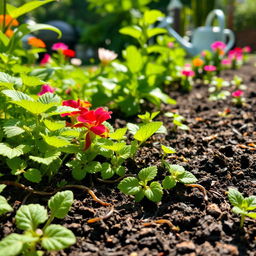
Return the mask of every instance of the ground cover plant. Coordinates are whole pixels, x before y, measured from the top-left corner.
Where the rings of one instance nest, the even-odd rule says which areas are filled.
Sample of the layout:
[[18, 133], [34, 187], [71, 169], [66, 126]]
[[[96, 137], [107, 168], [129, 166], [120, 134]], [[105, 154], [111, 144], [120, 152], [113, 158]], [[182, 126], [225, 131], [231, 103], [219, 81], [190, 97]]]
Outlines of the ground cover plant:
[[[247, 50], [236, 48], [225, 55], [223, 51], [225, 44], [216, 41], [212, 46], [212, 52], [204, 52], [185, 64], [184, 53], [166, 33], [164, 29], [155, 27], [156, 22], [165, 15], [157, 10], [147, 10], [135, 19], [137, 24], [121, 28], [120, 33], [134, 38], [135, 42], [124, 49], [122, 57], [102, 47], [98, 51], [99, 64], [80, 68], [81, 60], [75, 58], [76, 53], [60, 40], [51, 46], [53, 53], [47, 53], [45, 44], [34, 32], [41, 29], [49, 29], [61, 34], [56, 28], [41, 24], [33, 26], [18, 23], [17, 18], [33, 9], [53, 1], [44, 1], [32, 1], [18, 8], [8, 5], [1, 5], [0, 64], [1, 113], [0, 118], [0, 157], [1, 161], [0, 186], [0, 254], [11, 255], [42, 255], [53, 250], [56, 255], [210, 255], [253, 255], [255, 248], [255, 195], [255, 175], [254, 154], [255, 148], [255, 92], [255, 68], [252, 61], [247, 65]], [[241, 215], [240, 221], [232, 212]], [[242, 193], [230, 188], [237, 187]], [[15, 243], [11, 251], [9, 245]]]

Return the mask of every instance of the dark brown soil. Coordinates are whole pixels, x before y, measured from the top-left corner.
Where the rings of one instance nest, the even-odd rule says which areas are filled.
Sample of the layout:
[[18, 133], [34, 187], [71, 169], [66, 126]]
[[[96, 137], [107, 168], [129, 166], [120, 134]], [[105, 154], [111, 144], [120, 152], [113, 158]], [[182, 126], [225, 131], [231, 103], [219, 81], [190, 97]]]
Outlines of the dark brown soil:
[[[115, 184], [109, 184], [101, 183], [92, 177], [93, 189], [99, 198], [115, 205], [115, 211], [111, 217], [102, 221], [91, 224], [87, 223], [88, 219], [106, 214], [111, 208], [102, 206], [95, 202], [86, 194], [79, 191], [74, 191], [76, 200], [69, 215], [63, 220], [59, 222], [74, 232], [77, 238], [77, 243], [68, 249], [50, 255], [73, 256], [121, 256], [125, 255], [136, 256], [150, 255], [155, 256], [175, 255], [198, 256], [217, 256], [256, 255], [256, 220], [246, 219], [244, 230], [239, 230], [239, 217], [231, 212], [231, 207], [228, 201], [226, 193], [229, 187], [235, 187], [246, 196], [256, 194], [256, 129], [256, 70], [253, 59], [239, 70], [222, 72], [222, 76], [229, 80], [236, 74], [242, 77], [248, 88], [245, 93], [246, 105], [240, 108], [233, 105], [230, 97], [224, 101], [208, 102], [208, 86], [200, 84], [196, 85], [191, 93], [182, 95], [178, 93], [173, 93], [177, 99], [177, 106], [162, 106], [161, 114], [157, 119], [163, 121], [169, 132], [168, 135], [154, 135], [151, 141], [147, 142], [138, 154], [134, 162], [127, 162], [128, 172], [136, 172], [145, 167], [152, 165], [159, 166], [159, 179], [163, 178], [164, 174], [160, 166], [161, 162], [160, 144], [174, 147], [177, 151], [176, 158], [170, 157], [168, 162], [179, 164], [183, 166], [198, 178], [198, 184], [204, 186], [207, 191], [209, 200], [205, 200], [200, 190], [179, 185], [175, 189], [165, 192], [161, 203], [155, 204], [145, 200], [140, 203], [135, 203], [133, 199], [119, 192]], [[175, 110], [186, 118], [190, 131], [179, 130], [175, 133], [171, 132], [172, 125], [164, 113]], [[0, 218], [0, 239], [13, 231], [18, 232], [13, 224], [14, 212]], [[16, 208], [22, 203], [27, 193], [16, 188], [8, 188], [5, 192]], [[166, 224], [156, 224], [144, 227], [143, 223], [160, 219], [169, 220], [181, 229], [175, 232]], [[47, 197], [39, 198], [31, 195], [26, 199], [26, 203], [37, 202], [46, 203]], [[218, 114], [228, 108], [231, 112], [229, 116], [223, 117]], [[117, 123], [122, 125], [122, 120]]]

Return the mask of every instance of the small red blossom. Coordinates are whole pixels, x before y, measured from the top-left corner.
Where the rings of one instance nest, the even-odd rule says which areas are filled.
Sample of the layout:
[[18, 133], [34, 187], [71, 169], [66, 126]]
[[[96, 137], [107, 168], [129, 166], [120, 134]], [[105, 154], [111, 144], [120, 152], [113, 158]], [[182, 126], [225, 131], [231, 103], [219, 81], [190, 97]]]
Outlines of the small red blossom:
[[241, 97], [244, 93], [242, 90], [238, 90], [232, 93], [233, 98], [234, 97]]
[[50, 62], [51, 57], [50, 54], [46, 53], [45, 53], [41, 61], [40, 60], [40, 65], [44, 65]]
[[46, 93], [54, 93], [56, 89], [47, 84], [43, 84], [45, 85], [42, 85], [41, 90], [38, 94], [38, 96], [40, 96]]
[[64, 51], [63, 49], [63, 54], [67, 57], [71, 58], [75, 57], [75, 53], [76, 54], [74, 50], [69, 49], [65, 49]]
[[69, 116], [74, 117], [79, 115], [85, 112], [89, 111], [89, 107], [91, 107], [91, 103], [90, 103], [87, 101], [82, 100], [78, 99], [77, 101], [73, 100], [67, 100], [62, 102], [63, 107], [64, 106], [68, 106], [77, 109], [77, 111], [69, 112], [70, 113], [65, 113], [61, 114], [62, 117], [67, 116]]
[[182, 72], [182, 76], [183, 75], [187, 77], [191, 77], [195, 75], [195, 72], [192, 70], [182, 70], [181, 74]]

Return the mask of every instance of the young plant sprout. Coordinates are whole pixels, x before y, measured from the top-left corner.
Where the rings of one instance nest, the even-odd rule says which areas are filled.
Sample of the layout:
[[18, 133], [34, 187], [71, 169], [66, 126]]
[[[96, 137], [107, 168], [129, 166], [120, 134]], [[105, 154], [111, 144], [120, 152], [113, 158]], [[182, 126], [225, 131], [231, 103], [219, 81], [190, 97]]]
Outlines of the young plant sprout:
[[156, 177], [157, 173], [157, 167], [153, 166], [150, 167], [146, 168], [143, 169], [139, 172], [137, 177], [128, 177], [124, 179], [120, 182], [118, 186], [119, 190], [123, 192], [124, 194], [131, 195], [135, 196], [135, 201], [138, 202], [142, 200], [145, 196], [150, 200], [154, 202], [160, 202], [163, 194], [163, 190], [162, 187], [160, 183], [156, 181], [152, 181], [149, 185], [148, 182], [153, 180]]
[[187, 92], [188, 92], [192, 89], [193, 83], [192, 77], [196, 76], [195, 75], [195, 72], [192, 70], [184, 69], [183, 71], [182, 69], [181, 75], [182, 73], [181, 82], [181, 87], [182, 91]]
[[211, 101], [222, 100], [227, 98], [230, 94], [228, 91], [222, 89], [225, 87], [227, 87], [231, 84], [229, 82], [224, 80], [223, 78], [219, 77], [214, 77], [211, 82], [211, 85], [208, 91], [210, 92], [209, 100]]
[[250, 196], [245, 198], [237, 189], [231, 188], [230, 188], [228, 192], [228, 196], [229, 200], [233, 207], [232, 210], [235, 214], [237, 214], [241, 216], [240, 223], [240, 227], [241, 229], [244, 225], [245, 217], [249, 217], [253, 219], [256, 219], [256, 212], [252, 210], [256, 210], [256, 196]]
[[233, 97], [232, 101], [236, 106], [241, 107], [245, 102], [245, 98], [243, 96], [244, 92], [242, 90], [238, 90], [234, 92], [233, 91], [232, 96]]
[[243, 83], [243, 79], [240, 77], [236, 75], [233, 77], [233, 81], [232, 79], [231, 83], [235, 88], [237, 90], [244, 90], [248, 87], [244, 84]]
[[[17, 212], [15, 218], [17, 227], [25, 232], [23, 234], [13, 233], [9, 235], [0, 241], [0, 255], [12, 256], [21, 255], [43, 255], [42, 251], [37, 251], [37, 244], [40, 244], [46, 251], [55, 251], [64, 249], [70, 246], [76, 242], [76, 239], [72, 231], [59, 224], [51, 224], [54, 218], [63, 219], [68, 213], [73, 202], [73, 195], [72, 191], [63, 191], [55, 194], [48, 202], [48, 206], [51, 212], [49, 217], [47, 211], [43, 206], [36, 204], [22, 205]], [[44, 227], [40, 227], [43, 223]]]
[[161, 144], [161, 148], [163, 152], [162, 161], [161, 159], [163, 165], [165, 161], [164, 162], [165, 157], [169, 154], [173, 154], [177, 152], [176, 151], [174, 148], [162, 145]]
[[185, 130], [189, 130], [189, 127], [187, 125], [183, 124], [183, 121], [185, 121], [185, 118], [177, 113], [168, 112], [168, 113], [163, 114], [168, 117], [172, 118], [173, 127], [173, 131], [177, 131], [177, 129]]

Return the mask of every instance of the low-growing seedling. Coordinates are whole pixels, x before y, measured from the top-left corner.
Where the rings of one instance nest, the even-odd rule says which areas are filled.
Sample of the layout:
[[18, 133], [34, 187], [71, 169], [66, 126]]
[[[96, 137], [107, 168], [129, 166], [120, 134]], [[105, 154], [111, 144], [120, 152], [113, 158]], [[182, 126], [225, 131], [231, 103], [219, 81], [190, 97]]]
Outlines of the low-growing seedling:
[[177, 183], [190, 184], [197, 182], [197, 178], [190, 172], [185, 170], [184, 167], [183, 167], [179, 165], [170, 165], [169, 163], [165, 162], [165, 166], [171, 175], [165, 177], [162, 183], [164, 189], [170, 189], [176, 186]]
[[228, 192], [228, 196], [229, 200], [233, 207], [232, 210], [235, 214], [237, 214], [241, 216], [240, 223], [240, 227], [241, 229], [244, 225], [245, 217], [249, 217], [255, 219], [256, 219], [256, 214], [255, 210], [254, 212], [252, 211], [256, 209], [256, 196], [251, 196], [244, 198], [244, 196], [236, 189], [230, 188]]
[[168, 146], [162, 145], [161, 144], [161, 148], [163, 152], [163, 155], [161, 160], [163, 165], [165, 161], [164, 162], [165, 157], [169, 154], [173, 154], [177, 152], [176, 151], [174, 148]]
[[[4, 196], [0, 196], [0, 215], [4, 214], [8, 212], [13, 211], [13, 209], [8, 203], [5, 197]], [[4, 184], [0, 185], [0, 194], [3, 191], [6, 186], [7, 185], [2, 185]]]
[[162, 187], [160, 183], [156, 181], [152, 181], [149, 185], [148, 182], [153, 180], [156, 177], [157, 173], [157, 167], [153, 166], [150, 167], [146, 168], [143, 169], [139, 172], [137, 177], [128, 177], [124, 179], [119, 183], [118, 187], [123, 194], [131, 195], [135, 196], [135, 201], [137, 202], [141, 201], [144, 197], [145, 196], [150, 200], [154, 202], [160, 202], [163, 194], [163, 190]]
[[236, 75], [233, 77], [233, 80], [231, 82], [232, 85], [234, 85], [236, 90], [243, 90], [247, 89], [247, 87], [244, 83], [243, 85], [243, 79], [240, 77]]
[[[51, 224], [54, 218], [63, 219], [67, 214], [73, 202], [73, 195], [72, 191], [63, 191], [55, 194], [48, 202], [48, 206], [51, 212], [49, 217], [47, 211], [42, 205], [36, 204], [22, 205], [17, 212], [15, 217], [16, 223], [18, 228], [24, 231], [24, 234], [12, 233], [0, 241], [0, 255], [10, 256], [21, 255], [43, 255], [43, 251], [37, 251], [37, 244], [40, 244], [46, 251], [54, 251], [63, 249], [68, 247], [76, 242], [76, 239], [73, 233], [69, 230], [61, 225]], [[39, 229], [39, 225], [45, 223], [45, 225]]]
[[211, 82], [211, 86], [209, 88], [210, 95], [209, 98], [210, 101], [215, 101], [225, 99], [230, 95], [230, 92], [223, 90], [224, 87], [228, 87], [230, 84], [229, 82], [224, 80], [223, 78], [219, 77], [214, 77]]
[[187, 125], [183, 124], [183, 121], [185, 121], [185, 118], [177, 113], [168, 112], [168, 113], [163, 114], [168, 117], [172, 118], [173, 127], [173, 131], [177, 131], [177, 129], [185, 130], [189, 130], [189, 127]]

